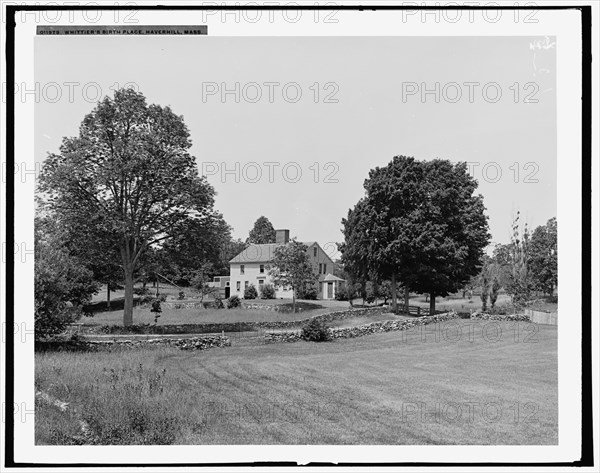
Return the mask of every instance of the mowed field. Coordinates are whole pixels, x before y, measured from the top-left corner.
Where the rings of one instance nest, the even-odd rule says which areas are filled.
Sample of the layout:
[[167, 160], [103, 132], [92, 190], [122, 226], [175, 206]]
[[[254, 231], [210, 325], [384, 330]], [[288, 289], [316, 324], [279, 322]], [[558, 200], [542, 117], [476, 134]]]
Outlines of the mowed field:
[[406, 332], [392, 332], [322, 343], [304, 342], [263, 345], [259, 340], [235, 340], [231, 347], [194, 352], [181, 351], [174, 348], [144, 348], [105, 353], [36, 353], [36, 390], [70, 404], [65, 411], [43, 399], [36, 400], [36, 444], [112, 443], [125, 444], [380, 444], [392, 445], [425, 444], [555, 445], [558, 441], [557, 346], [557, 327], [516, 323], [457, 320]]

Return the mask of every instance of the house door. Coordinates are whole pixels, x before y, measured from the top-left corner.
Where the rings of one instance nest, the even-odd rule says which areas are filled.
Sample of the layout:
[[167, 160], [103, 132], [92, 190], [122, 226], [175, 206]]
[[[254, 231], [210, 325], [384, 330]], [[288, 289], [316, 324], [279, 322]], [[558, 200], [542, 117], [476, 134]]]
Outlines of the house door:
[[329, 282], [327, 286], [327, 299], [332, 299], [333, 297], [333, 282]]
[[231, 287], [227, 286], [225, 288], [225, 298], [229, 298], [230, 296], [230, 288]]

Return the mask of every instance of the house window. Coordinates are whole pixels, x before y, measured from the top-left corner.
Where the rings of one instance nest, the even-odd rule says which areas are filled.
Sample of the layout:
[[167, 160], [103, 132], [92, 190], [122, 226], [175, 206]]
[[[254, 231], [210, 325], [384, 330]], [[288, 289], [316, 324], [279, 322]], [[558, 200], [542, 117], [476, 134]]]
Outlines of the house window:
[[236, 291], [239, 292], [241, 288], [241, 281], [237, 281], [236, 284]]
[[317, 249], [316, 245], [313, 249], [313, 257], [316, 258], [317, 256]]
[[327, 266], [325, 262], [323, 265], [323, 274], [326, 274], [326, 270]]
[[245, 289], [248, 289], [249, 285], [249, 281], [245, 281], [244, 284]]
[[259, 267], [259, 271], [260, 273], [264, 273], [265, 271], [265, 267], [264, 265], [260, 265]]
[[214, 277], [214, 282], [220, 282], [220, 277]]
[[323, 266], [320, 262], [319, 267], [319, 274], [323, 273], [322, 272], [322, 266]]
[[240, 274], [243, 274], [241, 275], [245, 274], [245, 265], [240, 265]]
[[259, 279], [258, 284], [259, 282], [259, 286], [261, 289], [264, 284], [264, 279]]

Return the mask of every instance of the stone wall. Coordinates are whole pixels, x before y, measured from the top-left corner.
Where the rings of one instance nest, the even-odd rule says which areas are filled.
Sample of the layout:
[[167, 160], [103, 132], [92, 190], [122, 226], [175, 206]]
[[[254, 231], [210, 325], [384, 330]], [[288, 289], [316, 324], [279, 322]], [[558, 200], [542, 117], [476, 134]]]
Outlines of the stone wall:
[[158, 335], [189, 334], [217, 333], [226, 332], [237, 332], [252, 331], [256, 330], [253, 323], [239, 322], [234, 323], [214, 323], [192, 324], [166, 325], [158, 325], [148, 324], [125, 327], [121, 325], [116, 325], [96, 327], [91, 327], [87, 333], [98, 333], [115, 335], [126, 334], [154, 334]]
[[[279, 312], [292, 312], [292, 309], [286, 306], [274, 304], [248, 302], [242, 301], [240, 306], [244, 309], [255, 310], [261, 310]], [[299, 308], [300, 312], [303, 309]]]
[[469, 317], [473, 320], [481, 320], [504, 321], [523, 321], [530, 322], [530, 316], [526, 314], [501, 315], [486, 314], [475, 312]]
[[[456, 312], [452, 311], [447, 313], [412, 319], [393, 320], [369, 323], [354, 327], [342, 328], [328, 328], [331, 339], [348, 338], [353, 338], [376, 333], [381, 333], [393, 331], [406, 330], [416, 326], [442, 322], [453, 319], [458, 318]], [[265, 334], [265, 342], [269, 343], [278, 342], [295, 342], [303, 339], [300, 332], [279, 332]], [[360, 310], [370, 310], [368, 309], [357, 309]]]
[[96, 341], [81, 339], [74, 341], [70, 340], [64, 341], [40, 342], [36, 342], [36, 351], [86, 351], [109, 350], [115, 348], [128, 348], [163, 345], [176, 347], [183, 350], [203, 350], [211, 348], [231, 346], [231, 342], [228, 337], [222, 335], [205, 337], [181, 338], [177, 339], [167, 338], [145, 339], [138, 340], [126, 339], [117, 339], [102, 341]]

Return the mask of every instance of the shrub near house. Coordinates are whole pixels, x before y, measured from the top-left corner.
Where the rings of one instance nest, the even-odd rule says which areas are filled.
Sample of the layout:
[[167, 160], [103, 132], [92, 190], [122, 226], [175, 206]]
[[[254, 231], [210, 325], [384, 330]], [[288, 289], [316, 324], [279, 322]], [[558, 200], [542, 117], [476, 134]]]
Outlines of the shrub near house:
[[276, 295], [275, 287], [271, 284], [264, 284], [261, 290], [261, 291], [260, 295], [261, 299], [275, 299]]
[[251, 284], [245, 289], [244, 294], [244, 299], [255, 299], [258, 297], [258, 293], [255, 286]]

